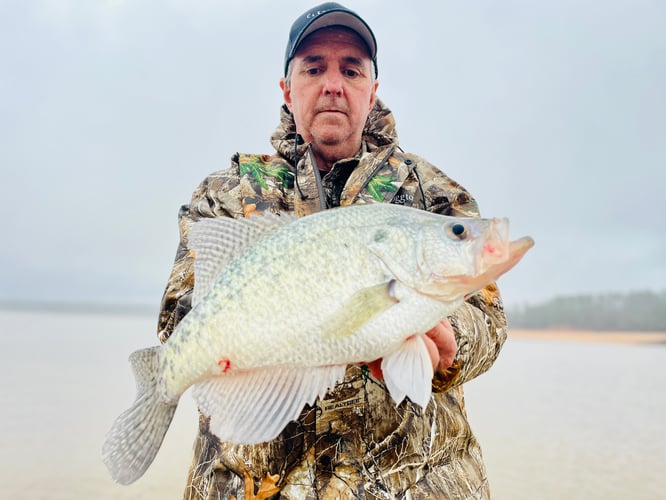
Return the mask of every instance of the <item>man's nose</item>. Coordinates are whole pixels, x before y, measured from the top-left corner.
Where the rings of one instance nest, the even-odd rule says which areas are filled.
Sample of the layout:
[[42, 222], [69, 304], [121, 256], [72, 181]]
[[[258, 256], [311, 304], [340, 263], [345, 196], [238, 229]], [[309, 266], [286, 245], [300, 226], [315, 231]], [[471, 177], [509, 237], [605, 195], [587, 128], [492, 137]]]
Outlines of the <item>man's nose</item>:
[[334, 95], [338, 96], [342, 95], [343, 91], [343, 82], [342, 75], [337, 72], [329, 72], [325, 75], [324, 84], [324, 93], [327, 95]]

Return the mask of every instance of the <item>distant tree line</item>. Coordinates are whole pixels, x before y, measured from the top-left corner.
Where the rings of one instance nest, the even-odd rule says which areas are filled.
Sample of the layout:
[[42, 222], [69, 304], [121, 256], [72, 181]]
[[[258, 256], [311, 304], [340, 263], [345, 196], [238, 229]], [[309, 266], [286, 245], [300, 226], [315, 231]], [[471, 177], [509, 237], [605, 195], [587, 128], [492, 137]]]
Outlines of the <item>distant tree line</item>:
[[581, 295], [558, 297], [537, 305], [524, 305], [506, 309], [510, 326], [517, 328], [563, 328], [612, 331], [666, 331], [666, 292], [640, 291], [620, 294]]

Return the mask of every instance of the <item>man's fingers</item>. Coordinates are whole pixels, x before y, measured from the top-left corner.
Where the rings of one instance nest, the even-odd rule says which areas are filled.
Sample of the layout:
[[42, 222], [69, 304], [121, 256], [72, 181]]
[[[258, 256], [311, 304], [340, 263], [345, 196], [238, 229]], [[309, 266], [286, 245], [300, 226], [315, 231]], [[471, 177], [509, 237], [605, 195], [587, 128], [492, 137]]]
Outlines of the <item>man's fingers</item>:
[[440, 363], [440, 355], [438, 347], [434, 341], [429, 335], [424, 335], [423, 339], [426, 346], [432, 362], [433, 370], [437, 371], [438, 367]]
[[[434, 365], [436, 370], [443, 370], [449, 368], [453, 362], [458, 348], [453, 329], [447, 317], [425, 334], [426, 344], [429, 339], [436, 347], [437, 351], [437, 365]], [[431, 358], [434, 359], [431, 354]]]

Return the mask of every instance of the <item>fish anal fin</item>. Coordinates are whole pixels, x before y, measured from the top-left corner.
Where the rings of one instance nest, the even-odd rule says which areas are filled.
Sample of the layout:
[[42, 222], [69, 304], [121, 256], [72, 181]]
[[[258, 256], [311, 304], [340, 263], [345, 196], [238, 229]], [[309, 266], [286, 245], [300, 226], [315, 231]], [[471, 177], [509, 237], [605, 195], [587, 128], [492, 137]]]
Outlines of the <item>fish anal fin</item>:
[[210, 431], [220, 439], [238, 444], [256, 444], [275, 439], [289, 422], [298, 418], [305, 404], [312, 404], [318, 396], [322, 397], [331, 388], [344, 377], [345, 365], [334, 365], [322, 367], [274, 367], [255, 370], [231, 372], [205, 381], [193, 386], [193, 395], [202, 413], [210, 418]]

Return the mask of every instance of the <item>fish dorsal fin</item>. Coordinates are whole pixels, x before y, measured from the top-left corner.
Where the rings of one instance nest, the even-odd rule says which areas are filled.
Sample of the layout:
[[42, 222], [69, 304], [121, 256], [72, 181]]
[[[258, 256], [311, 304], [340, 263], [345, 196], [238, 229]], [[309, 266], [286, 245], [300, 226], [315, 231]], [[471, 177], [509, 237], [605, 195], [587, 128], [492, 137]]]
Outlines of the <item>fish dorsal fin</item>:
[[344, 377], [346, 366], [342, 365], [320, 367], [282, 367], [233, 372], [210, 379], [194, 386], [192, 393], [201, 412], [210, 418], [210, 431], [223, 441], [228, 441], [238, 444], [256, 444], [275, 439], [289, 422], [298, 418], [306, 404], [312, 404], [318, 396], [323, 398], [326, 392]]
[[383, 358], [381, 366], [386, 385], [392, 398], [397, 405], [407, 396], [413, 402], [419, 405], [425, 411], [431, 396], [431, 389], [434, 372], [431, 359], [424, 341], [421, 335], [416, 335], [407, 339], [397, 351]]
[[284, 213], [279, 215], [267, 214], [246, 219], [235, 219], [228, 217], [206, 218], [195, 222], [190, 229], [188, 239], [188, 245], [195, 255], [194, 269], [195, 277], [195, 283], [192, 301], [193, 306], [198, 304], [211, 287], [217, 275], [236, 257], [259, 240], [291, 222], [298, 220], [296, 216]]

